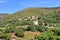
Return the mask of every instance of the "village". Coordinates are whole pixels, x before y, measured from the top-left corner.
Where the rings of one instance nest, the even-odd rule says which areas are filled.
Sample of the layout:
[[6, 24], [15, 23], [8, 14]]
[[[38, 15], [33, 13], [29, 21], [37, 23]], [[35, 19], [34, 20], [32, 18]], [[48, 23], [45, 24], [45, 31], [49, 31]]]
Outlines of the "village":
[[[52, 24], [48, 24], [43, 22], [43, 20], [41, 20], [41, 18], [35, 16], [27, 16], [27, 17], [22, 17], [22, 18], [15, 19], [16, 20], [24, 23], [24, 20], [27, 23], [23, 24], [26, 29], [29, 26], [25, 27], [26, 25], [28, 25], [28, 21], [31, 21], [32, 23], [31, 25], [35, 25], [35, 26], [42, 25], [43, 27], [47, 27], [47, 28], [54, 28], [57, 25], [53, 23]], [[20, 38], [16, 36], [14, 32], [10, 34], [11, 35], [11, 40], [16, 40], [17, 38]], [[30, 32], [31, 33], [34, 34], [35, 33], [35, 35], [37, 35], [40, 34], [40, 32]], [[25, 33], [28, 34], [29, 32], [28, 31], [24, 32]], [[9, 26], [9, 23], [8, 24], [6, 24], [6, 26]], [[8, 21], [8, 22], [11, 22], [11, 21]], [[18, 26], [17, 26], [19, 28]], [[23, 39], [21, 38], [21, 39]], [[18, 24], [19, 24], [19, 23]], [[9, 28], [9, 27], [8, 27]], [[28, 32], [28, 33], [27, 32]], [[1, 39], [0, 39], [1, 40]]]

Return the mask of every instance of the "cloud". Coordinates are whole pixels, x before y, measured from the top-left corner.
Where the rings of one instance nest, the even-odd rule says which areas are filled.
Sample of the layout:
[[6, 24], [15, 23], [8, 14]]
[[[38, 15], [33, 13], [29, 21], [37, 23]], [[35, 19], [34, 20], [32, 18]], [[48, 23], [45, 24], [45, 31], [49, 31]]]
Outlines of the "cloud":
[[0, 3], [6, 3], [7, 1], [0, 0]]

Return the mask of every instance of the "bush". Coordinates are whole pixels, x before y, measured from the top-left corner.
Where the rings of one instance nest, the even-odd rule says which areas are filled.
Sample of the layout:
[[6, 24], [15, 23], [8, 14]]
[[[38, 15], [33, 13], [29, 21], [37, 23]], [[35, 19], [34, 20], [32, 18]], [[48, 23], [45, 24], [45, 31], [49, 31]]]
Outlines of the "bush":
[[36, 30], [42, 32], [46, 31], [47, 29], [47, 28], [41, 25], [40, 25], [36, 27]]
[[10, 40], [10, 36], [7, 35], [2, 33], [1, 35], [0, 33], [0, 39], [5, 40]]
[[43, 32], [47, 30], [47, 28], [41, 25], [37, 26], [33, 25], [31, 25], [25, 30], [30, 31], [36, 31]]
[[56, 36], [60, 36], [60, 28], [51, 28], [53, 29], [48, 29], [48, 31], [50, 31], [54, 32]]
[[30, 31], [36, 31], [36, 26], [35, 25], [31, 25], [25, 30]]
[[59, 34], [60, 31], [59, 30], [60, 28], [51, 28], [53, 29], [48, 29], [48, 31], [41, 33], [42, 34], [34, 38], [37, 40], [60, 40], [60, 35], [55, 35], [58, 34]]
[[18, 28], [20, 29], [17, 29], [15, 35], [18, 37], [22, 37], [23, 39], [24, 35], [24, 30], [22, 28]]
[[5, 33], [11, 33], [15, 31], [17, 29], [15, 27], [9, 26], [11, 27], [6, 27]]
[[38, 38], [35, 39], [42, 40], [54, 40], [53, 35], [55, 33], [51, 32], [49, 33], [45, 32], [40, 35], [36, 37]]

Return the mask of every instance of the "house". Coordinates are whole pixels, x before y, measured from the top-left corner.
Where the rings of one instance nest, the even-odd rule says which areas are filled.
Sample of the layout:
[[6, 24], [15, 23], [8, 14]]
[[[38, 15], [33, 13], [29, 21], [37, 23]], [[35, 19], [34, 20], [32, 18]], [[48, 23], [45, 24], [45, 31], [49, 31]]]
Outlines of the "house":
[[53, 28], [53, 24], [50, 24], [42, 23], [43, 26], [49, 28]]
[[36, 19], [35, 16], [32, 16], [32, 19]]
[[21, 21], [23, 19], [20, 18], [17, 20]]
[[44, 26], [48, 26], [48, 24], [44, 23], [41, 24]]
[[49, 24], [48, 23], [47, 28], [53, 28], [54, 27], [53, 24]]
[[29, 19], [25, 18], [27, 19], [23, 19], [27, 21]]
[[39, 25], [38, 20], [34, 21], [33, 20], [34, 25]]

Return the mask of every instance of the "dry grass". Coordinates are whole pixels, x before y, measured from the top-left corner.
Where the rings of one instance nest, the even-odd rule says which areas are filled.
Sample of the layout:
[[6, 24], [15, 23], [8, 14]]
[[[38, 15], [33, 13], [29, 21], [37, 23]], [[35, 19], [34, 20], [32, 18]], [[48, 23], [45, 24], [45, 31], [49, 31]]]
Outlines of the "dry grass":
[[25, 32], [24, 33], [24, 40], [34, 40], [34, 38], [35, 36], [40, 34], [40, 32], [35, 32], [27, 31]]
[[19, 27], [23, 28], [26, 28], [30, 25], [25, 25], [21, 26], [16, 26], [16, 28], [21, 28]]

